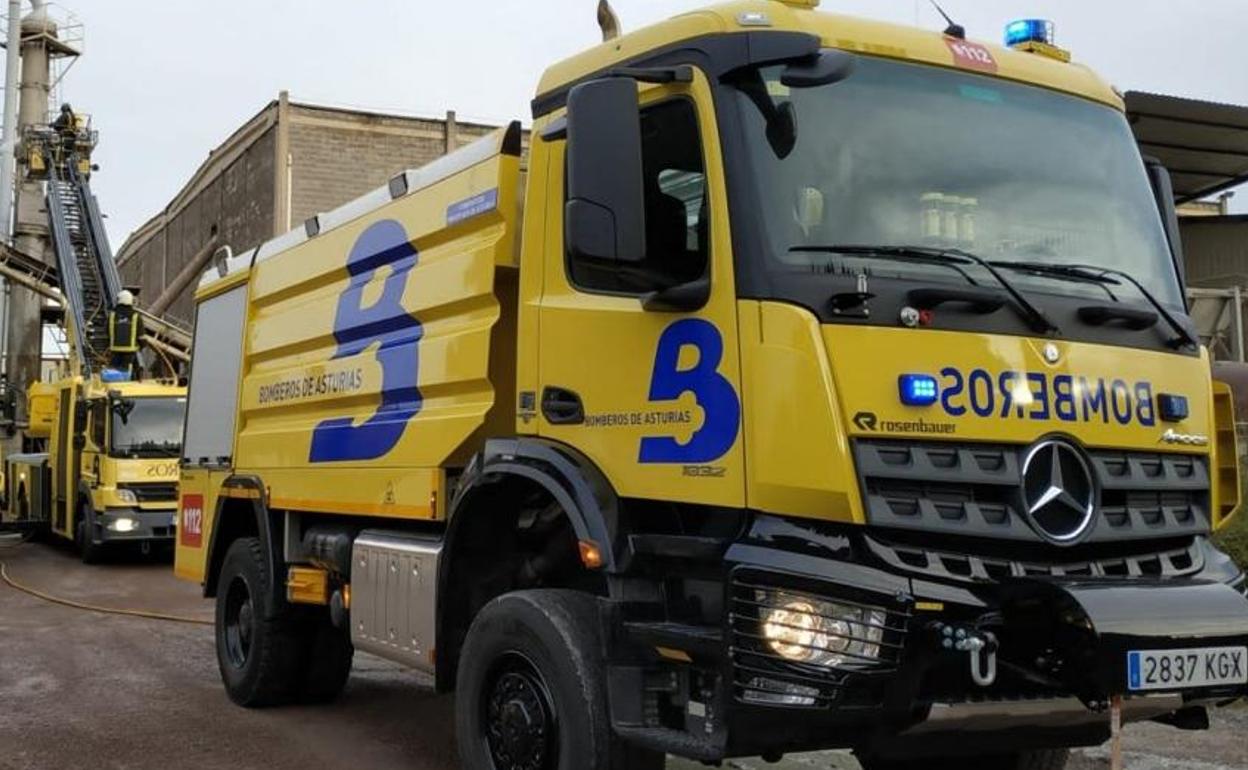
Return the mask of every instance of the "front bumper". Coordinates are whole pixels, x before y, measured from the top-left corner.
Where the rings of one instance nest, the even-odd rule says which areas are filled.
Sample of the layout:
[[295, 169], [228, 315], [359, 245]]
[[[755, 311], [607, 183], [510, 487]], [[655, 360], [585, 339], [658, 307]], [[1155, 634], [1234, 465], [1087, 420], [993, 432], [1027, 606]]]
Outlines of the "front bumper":
[[133, 542], [148, 541], [157, 542], [172, 541], [175, 535], [176, 509], [146, 510], [134, 508], [109, 508], [94, 517], [94, 537], [97, 544], [120, 542]]
[[[1248, 646], [1248, 604], [1241, 573], [1207, 543], [1196, 541], [1206, 556], [1199, 571], [1180, 577], [1134, 575], [1125, 577], [1018, 576], [994, 581], [944, 581], [906, 572], [871, 558], [850, 533], [840, 536], [801, 534], [784, 522], [767, 532], [756, 524], [752, 534], [729, 546], [724, 555], [724, 625], [717, 637], [635, 624], [633, 639], [651, 648], [687, 651], [688, 664], [675, 667], [675, 693], [641, 705], [617, 702], [616, 693], [633, 681], [619, 669], [613, 669], [612, 714], [622, 734], [657, 747], [702, 759], [835, 748], [899, 757], [1023, 750], [1100, 744], [1109, 736], [1109, 698], [1122, 695], [1124, 721], [1164, 718], [1248, 695], [1248, 684], [1143, 693], [1128, 689], [1128, 651]], [[759, 600], [767, 591], [871, 609], [883, 633], [870, 653], [876, 660], [852, 659], [834, 668], [797, 664], [774, 653], [764, 641]], [[995, 679], [988, 686], [974, 682], [971, 653], [944, 648], [939, 625], [990, 631], [997, 643]], [[656, 724], [656, 714], [664, 730], [638, 728], [638, 721]]]

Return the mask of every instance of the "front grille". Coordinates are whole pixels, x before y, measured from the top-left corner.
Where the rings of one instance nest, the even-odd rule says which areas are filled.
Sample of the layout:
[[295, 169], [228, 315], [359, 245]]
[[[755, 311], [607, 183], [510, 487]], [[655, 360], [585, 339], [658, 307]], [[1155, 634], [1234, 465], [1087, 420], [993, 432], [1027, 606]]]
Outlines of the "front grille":
[[942, 579], [967, 581], [1002, 580], [1021, 577], [1122, 577], [1153, 576], [1176, 577], [1196, 573], [1204, 567], [1204, 556], [1198, 541], [1193, 539], [1183, 544], [1168, 548], [1147, 548], [1125, 553], [1062, 558], [1062, 552], [1052, 553], [1052, 559], [1016, 558], [935, 548], [914, 544], [902, 544], [875, 537], [865, 537], [864, 542], [875, 555], [898, 570]]
[[[897, 529], [1005, 540], [1046, 542], [1025, 520], [1021, 495], [1022, 464], [1029, 447], [1024, 445], [939, 443], [890, 440], [856, 440], [855, 457], [869, 524]], [[1099, 498], [1093, 522], [1084, 542], [1100, 542], [1173, 538], [1209, 533], [1209, 479], [1207, 459], [1199, 456], [1148, 452], [1093, 450], [1087, 452]]]
[[119, 490], [128, 490], [134, 494], [139, 504], [147, 503], [176, 502], [178, 498], [178, 488], [176, 483], [153, 483], [131, 484], [122, 483], [117, 485]]
[[[891, 597], [863, 593], [807, 582], [796, 583], [791, 577], [745, 568], [734, 571], [729, 588], [730, 652], [736, 698], [744, 703], [825, 709], [841, 699], [844, 686], [854, 675], [872, 675], [895, 671], [902, 654], [911, 608]], [[860, 644], [852, 650], [840, 655], [841, 661], [834, 664], [819, 664], [795, 661], [778, 653], [764, 634], [764, 625], [773, 607], [794, 602], [818, 606], [822, 603], [833, 603], [860, 612], [860, 620], [842, 624], [839, 630], [821, 632], [836, 644]], [[791, 643], [790, 648], [816, 649], [806, 644]], [[834, 621], [832, 616], [815, 613], [811, 616]]]

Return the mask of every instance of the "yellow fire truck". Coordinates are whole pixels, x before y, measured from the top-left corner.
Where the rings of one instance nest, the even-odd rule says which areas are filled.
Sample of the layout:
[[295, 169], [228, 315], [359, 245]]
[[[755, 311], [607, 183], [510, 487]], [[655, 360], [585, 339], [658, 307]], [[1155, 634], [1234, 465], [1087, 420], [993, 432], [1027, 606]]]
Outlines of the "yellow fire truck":
[[[23, 448], [36, 450], [4, 457], [6, 510], [0, 515], [0, 527], [43, 531], [75, 542], [84, 561], [96, 561], [113, 543], [136, 545], [144, 551], [172, 545], [178, 501], [177, 488], [186, 388], [175, 380], [173, 363], [167, 363], [167, 379], [136, 380], [130, 364], [115, 360], [110, 348], [111, 313], [123, 291], [97, 203], [89, 184], [96, 133], [77, 115], [73, 123], [31, 131], [23, 137], [22, 172], [47, 183], [46, 205], [56, 263], [55, 269], [17, 254], [6, 254], [5, 277], [58, 303], [63, 312], [68, 356], [54, 382], [24, 383], [28, 417], [21, 427]], [[163, 355], [185, 353], [169, 345], [171, 327], [151, 317], [145, 343]]]
[[198, 288], [175, 571], [216, 599], [217, 660], [228, 696], [245, 707], [334, 698], [346, 682], [355, 648], [403, 663], [456, 693], [456, 735], [464, 768], [659, 768], [666, 752], [702, 760], [851, 747], [867, 768], [1061, 768], [1067, 747], [1103, 742], [1114, 718], [1199, 727], [1207, 706], [1244, 696], [1248, 614], [1243, 572], [1209, 542], [1240, 504], [1232, 410], [1188, 319], [1168, 174], [1139, 155], [1116, 93], [1029, 23], [1007, 47], [818, 12], [816, 0], [754, 1], [717, 6], [618, 37], [550, 68], [538, 88], [527, 157], [518, 123], [212, 268]]

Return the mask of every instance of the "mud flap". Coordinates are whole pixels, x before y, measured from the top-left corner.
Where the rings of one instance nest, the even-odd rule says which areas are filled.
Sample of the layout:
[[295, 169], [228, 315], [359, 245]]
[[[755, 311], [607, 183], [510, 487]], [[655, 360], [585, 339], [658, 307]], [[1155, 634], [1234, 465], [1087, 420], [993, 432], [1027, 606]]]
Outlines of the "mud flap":
[[[1016, 666], [1062, 684], [1089, 705], [1103, 709], [1112, 696], [1132, 694], [1128, 676], [1128, 653], [1134, 651], [1248, 646], [1248, 598], [1223, 583], [1134, 578], [1128, 581], [1090, 580], [1028, 580], [1001, 587], [1000, 604], [1002, 611], [1001, 641], [1002, 657]], [[1248, 686], [1239, 684], [1174, 691], [1206, 697], [1232, 697], [1248, 695]]]

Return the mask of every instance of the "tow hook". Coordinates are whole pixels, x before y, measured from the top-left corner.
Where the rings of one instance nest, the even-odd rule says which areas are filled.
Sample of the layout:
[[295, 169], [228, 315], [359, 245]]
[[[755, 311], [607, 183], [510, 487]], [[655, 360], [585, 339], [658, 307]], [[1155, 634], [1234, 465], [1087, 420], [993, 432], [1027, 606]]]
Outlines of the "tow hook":
[[995, 682], [997, 671], [996, 653], [999, 645], [994, 634], [967, 626], [937, 622], [930, 627], [936, 636], [941, 649], [953, 652], [964, 652], [968, 654], [972, 680], [980, 687], [989, 687]]

